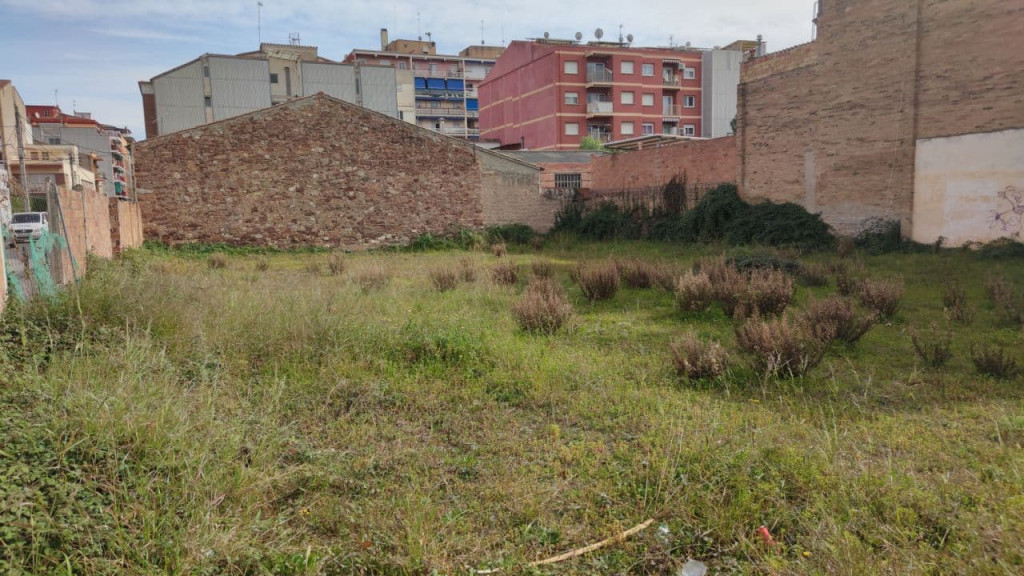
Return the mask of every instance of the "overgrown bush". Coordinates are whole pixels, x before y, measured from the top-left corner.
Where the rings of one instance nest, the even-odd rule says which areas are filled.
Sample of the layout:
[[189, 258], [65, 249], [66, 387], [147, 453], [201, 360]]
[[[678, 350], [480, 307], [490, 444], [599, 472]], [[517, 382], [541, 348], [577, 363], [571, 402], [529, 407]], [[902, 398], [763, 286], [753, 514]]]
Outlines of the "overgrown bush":
[[786, 272], [770, 269], [754, 269], [750, 273], [747, 283], [746, 302], [753, 310], [761, 314], [778, 315], [782, 313], [791, 302], [794, 292], [794, 285], [793, 280]]
[[512, 308], [513, 313], [521, 329], [527, 332], [549, 334], [554, 333], [570, 319], [573, 311], [571, 303], [567, 299], [559, 286], [549, 278], [535, 278], [529, 285], [521, 298]]
[[652, 283], [664, 291], [674, 292], [679, 272], [677, 268], [671, 264], [667, 263], [659, 263], [652, 266]]
[[828, 350], [829, 344], [815, 335], [805, 321], [784, 316], [767, 320], [752, 318], [736, 328], [737, 345], [750, 355], [754, 369], [765, 377], [774, 376], [782, 378], [798, 377], [805, 374], [811, 369], [819, 364]]
[[876, 323], [874, 314], [858, 312], [854, 304], [850, 299], [836, 295], [832, 295], [822, 299], [811, 298], [804, 313], [804, 317], [809, 328], [819, 339], [828, 343], [838, 341], [851, 345], [857, 342]]
[[938, 368], [945, 364], [953, 356], [952, 341], [952, 332], [946, 328], [940, 328], [937, 323], [933, 322], [928, 330], [920, 330], [912, 327], [908, 330], [914, 350], [918, 356], [929, 366], [933, 368]]
[[682, 312], [699, 312], [707, 309], [715, 299], [715, 289], [706, 273], [700, 272], [696, 273], [689, 273], [677, 279], [674, 290], [676, 304]]
[[455, 250], [469, 250], [481, 246], [484, 238], [476, 231], [466, 228], [456, 228], [442, 234], [437, 234], [426, 232], [415, 237], [405, 249], [412, 252]]
[[514, 285], [518, 282], [519, 274], [517, 266], [510, 260], [504, 260], [496, 264], [492, 269], [492, 278], [497, 284], [504, 285]]
[[835, 247], [835, 240], [829, 227], [818, 214], [811, 214], [801, 206], [793, 203], [776, 204], [767, 202], [760, 204], [752, 205], [740, 214], [727, 225], [725, 239], [730, 243], [736, 245], [746, 245], [753, 244], [773, 246], [791, 246], [809, 250], [827, 250]]
[[207, 260], [207, 264], [210, 269], [223, 269], [227, 267], [228, 261], [227, 256], [221, 253], [213, 253], [208, 256]]
[[979, 373], [992, 376], [1001, 379], [1014, 379], [1020, 372], [1017, 361], [1002, 349], [994, 346], [984, 345], [977, 347], [971, 346], [971, 358], [976, 368]]
[[802, 269], [802, 265], [798, 260], [784, 256], [778, 253], [780, 251], [772, 251], [776, 253], [766, 252], [750, 254], [742, 254], [730, 257], [726, 261], [738, 270], [744, 272], [748, 272], [757, 269], [768, 269], [781, 271], [791, 275], [798, 275]]
[[460, 276], [459, 271], [448, 267], [435, 269], [430, 272], [430, 276], [433, 287], [438, 291], [448, 291], [453, 289], [458, 285]]
[[708, 276], [712, 286], [715, 300], [719, 302], [725, 314], [732, 317], [746, 300], [748, 291], [746, 275], [738, 270], [723, 258], [701, 259], [698, 264], [698, 270]]
[[798, 275], [799, 281], [803, 286], [812, 287], [821, 287], [829, 285], [829, 272], [828, 267], [822, 264], [813, 263], [803, 265]]
[[904, 289], [902, 278], [895, 277], [888, 279], [866, 279], [860, 282], [859, 289], [860, 302], [867, 308], [877, 314], [879, 320], [891, 319], [900, 308]]
[[554, 267], [551, 261], [547, 260], [535, 260], [531, 262], [531, 269], [534, 276], [538, 278], [549, 278], [553, 277], [554, 271]]
[[965, 289], [954, 279], [946, 282], [943, 290], [942, 299], [945, 313], [948, 319], [957, 323], [964, 325], [969, 325], [973, 322], [976, 311], [974, 307], [968, 302]]
[[652, 265], [642, 260], [634, 258], [617, 263], [621, 278], [626, 287], [643, 289], [651, 287], [652, 283], [653, 268]]
[[602, 264], [584, 265], [582, 264], [578, 267], [574, 276], [585, 297], [592, 301], [613, 299], [619, 287], [619, 272], [613, 261]]
[[670, 343], [670, 351], [673, 366], [677, 374], [694, 380], [719, 377], [728, 369], [730, 359], [726, 350], [717, 341], [703, 341], [693, 331], [689, 331], [680, 338]]
[[529, 226], [524, 224], [508, 224], [504, 225], [492, 226], [486, 228], [485, 233], [485, 237], [488, 242], [493, 244], [498, 243], [504, 243], [525, 246], [530, 245], [534, 239], [536, 235], [535, 231]]

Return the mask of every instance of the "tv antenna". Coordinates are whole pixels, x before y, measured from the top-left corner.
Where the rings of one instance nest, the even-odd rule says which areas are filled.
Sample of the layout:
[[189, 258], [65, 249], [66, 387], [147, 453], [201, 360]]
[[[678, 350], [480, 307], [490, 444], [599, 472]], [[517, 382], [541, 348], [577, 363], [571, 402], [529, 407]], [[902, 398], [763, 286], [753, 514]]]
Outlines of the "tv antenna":
[[484, 21], [482, 18], [480, 21], [481, 41], [481, 45], [485, 45], [484, 34]]
[[301, 45], [300, 34], [296, 32], [292, 33], [289, 33], [289, 45], [296, 46]]
[[258, 42], [262, 44], [261, 31], [261, 10], [263, 6], [263, 1], [259, 0], [257, 2], [257, 14], [258, 36]]
[[624, 40], [623, 33], [622, 35], [623, 28], [623, 24], [619, 24], [619, 43], [622, 44]]

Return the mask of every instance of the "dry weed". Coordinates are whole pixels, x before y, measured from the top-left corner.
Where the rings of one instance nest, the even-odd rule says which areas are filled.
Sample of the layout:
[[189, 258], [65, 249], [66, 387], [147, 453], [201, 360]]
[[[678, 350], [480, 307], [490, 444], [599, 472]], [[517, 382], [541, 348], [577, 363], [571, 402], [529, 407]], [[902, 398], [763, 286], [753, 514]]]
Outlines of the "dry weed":
[[902, 278], [895, 277], [888, 279], [865, 279], [860, 282], [859, 295], [861, 303], [867, 308], [877, 314], [879, 320], [891, 319], [900, 308], [904, 288]]
[[693, 331], [689, 331], [680, 338], [670, 343], [670, 349], [673, 365], [677, 374], [693, 379], [700, 379], [717, 377], [723, 374], [728, 368], [730, 359], [726, 350], [717, 341], [702, 341]]
[[529, 285], [520, 300], [513, 306], [512, 311], [521, 329], [527, 332], [547, 334], [552, 334], [564, 325], [572, 316], [573, 308], [561, 289], [555, 282], [548, 278], [535, 278]]
[[715, 291], [707, 274], [703, 272], [691, 273], [677, 279], [674, 292], [676, 303], [680, 310], [684, 312], [697, 312], [705, 310], [711, 305], [715, 298]]
[[613, 299], [619, 287], [619, 272], [613, 261], [602, 264], [588, 265], [581, 265], [576, 269], [575, 278], [585, 297], [592, 301]]
[[764, 377], [775, 376], [783, 378], [796, 377], [805, 374], [822, 360], [829, 346], [813, 333], [805, 321], [791, 319], [786, 316], [767, 320], [752, 318], [736, 328], [737, 344], [751, 356], [754, 368]]

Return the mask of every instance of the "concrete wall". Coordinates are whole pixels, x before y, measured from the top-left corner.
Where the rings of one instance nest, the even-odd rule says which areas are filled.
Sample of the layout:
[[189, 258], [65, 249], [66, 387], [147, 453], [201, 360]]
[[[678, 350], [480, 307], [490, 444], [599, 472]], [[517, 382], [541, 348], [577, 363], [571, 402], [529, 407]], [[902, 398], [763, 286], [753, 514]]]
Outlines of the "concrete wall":
[[1012, 238], [1019, 241], [1024, 237], [1024, 129], [995, 132], [917, 141], [916, 170], [912, 239], [919, 242], [931, 243], [943, 236], [947, 245], [957, 246], [970, 242], [985, 242], [1002, 238]]
[[473, 149], [465, 144], [319, 94], [232, 119], [146, 141], [136, 146], [136, 177], [139, 188], [152, 191], [139, 196], [146, 238], [172, 243], [195, 242], [224, 242], [240, 245], [368, 247], [404, 243], [424, 232], [440, 233], [457, 226], [475, 228], [483, 225], [480, 194], [481, 175]]
[[656, 205], [660, 202], [663, 189], [672, 179], [682, 180], [685, 174], [688, 192], [687, 206], [693, 207], [708, 189], [723, 183], [734, 183], [737, 171], [736, 137], [724, 137], [715, 139], [685, 141], [677, 144], [598, 157], [593, 158], [593, 169], [591, 197], [596, 200], [633, 201]]
[[[308, 96], [322, 91], [329, 96], [349, 102], [357, 103], [355, 66], [324, 63], [313, 63], [303, 62], [301, 66], [302, 72], [302, 92]], [[278, 76], [283, 79], [283, 74]], [[280, 84], [284, 80], [278, 80]]]
[[[83, 192], [61, 187], [58, 191], [58, 197], [63, 223], [55, 215], [55, 211], [51, 209], [51, 227], [59, 235], [65, 238], [75, 262], [79, 278], [83, 276], [87, 269], [87, 255], [91, 253], [104, 258], [111, 258], [113, 254], [110, 228], [108, 197], [89, 186]], [[65, 256], [66, 252], [60, 250], [55, 262], [51, 262], [53, 279], [59, 284], [69, 284], [75, 279], [74, 266]]]
[[161, 135], [189, 128], [205, 123], [204, 88], [202, 63], [197, 60], [151, 80], [155, 98], [156, 126]]
[[737, 93], [743, 53], [736, 50], [710, 50], [702, 54], [703, 73], [702, 88], [702, 136], [706, 138], [718, 138], [732, 134], [732, 121], [736, 117]]
[[527, 224], [540, 233], [546, 232], [553, 226], [555, 215], [562, 205], [562, 201], [556, 197], [542, 194], [540, 184], [540, 171], [537, 167], [500, 157], [499, 155], [480, 151], [478, 155], [482, 175], [481, 202], [484, 225], [517, 224]]
[[141, 212], [137, 203], [126, 199], [110, 198], [108, 206], [109, 210], [110, 234], [112, 251], [114, 255], [121, 254], [124, 250], [140, 247], [143, 243], [143, 230]]
[[[212, 56], [208, 58], [211, 101], [214, 121], [232, 117], [271, 106], [270, 86], [268, 61], [264, 60], [252, 60], [228, 57], [216, 57]], [[158, 104], [162, 98], [158, 95]], [[298, 91], [298, 84], [293, 86]]]
[[1024, 127], [1024, 96], [1020, 72], [1024, 67], [1024, 51], [1005, 49], [1017, 42], [1024, 25], [1024, 5], [1003, 0], [975, 0], [967, 3], [937, 0], [821, 0], [817, 41], [745, 63], [739, 93], [738, 127], [741, 193], [750, 200], [794, 201], [818, 213], [841, 233], [856, 234], [870, 217], [899, 221], [905, 234], [913, 235], [915, 145], [918, 140]]

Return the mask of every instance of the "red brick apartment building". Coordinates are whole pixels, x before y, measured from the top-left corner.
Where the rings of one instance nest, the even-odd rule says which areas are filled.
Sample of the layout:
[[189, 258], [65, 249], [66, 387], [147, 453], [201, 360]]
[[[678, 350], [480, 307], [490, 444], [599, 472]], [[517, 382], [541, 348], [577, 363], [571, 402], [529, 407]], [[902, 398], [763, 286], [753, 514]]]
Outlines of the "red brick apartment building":
[[479, 84], [481, 140], [498, 140], [503, 147], [537, 150], [578, 149], [584, 137], [590, 136], [604, 142], [626, 139], [647, 134], [702, 135], [702, 51], [670, 48], [639, 48], [616, 42], [592, 42], [585, 44], [570, 41], [540, 39], [531, 41], [512, 41], [485, 80]]

